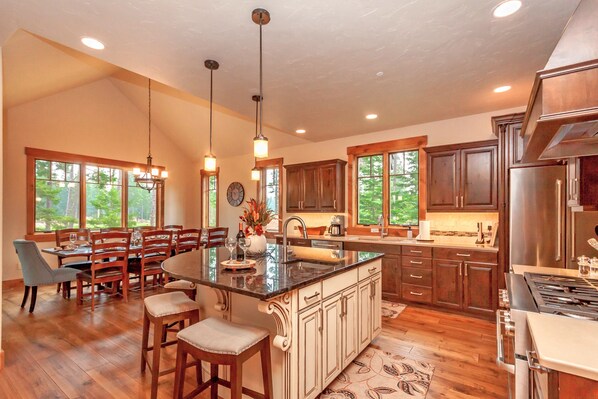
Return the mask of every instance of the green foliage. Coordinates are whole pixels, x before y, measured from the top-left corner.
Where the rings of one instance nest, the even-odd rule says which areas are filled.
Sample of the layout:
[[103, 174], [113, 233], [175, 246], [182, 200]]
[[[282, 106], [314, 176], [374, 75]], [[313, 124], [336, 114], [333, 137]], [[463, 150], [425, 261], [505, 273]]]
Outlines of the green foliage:
[[79, 184], [73, 182], [78, 180], [78, 165], [65, 163], [37, 160], [36, 165], [35, 200], [36, 200], [35, 213], [35, 231], [50, 231], [58, 229], [79, 227]]
[[87, 227], [93, 228], [117, 227], [122, 225], [122, 217], [121, 213], [122, 207], [122, 199], [120, 181], [120, 170], [107, 168], [87, 167], [86, 176], [87, 179], [86, 192]]

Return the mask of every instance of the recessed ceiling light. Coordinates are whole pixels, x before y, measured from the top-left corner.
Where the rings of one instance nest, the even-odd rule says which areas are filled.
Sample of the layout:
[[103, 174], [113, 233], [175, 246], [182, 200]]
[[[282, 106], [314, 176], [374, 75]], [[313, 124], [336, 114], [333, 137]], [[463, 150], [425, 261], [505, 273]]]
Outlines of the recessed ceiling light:
[[519, 0], [508, 0], [504, 1], [494, 8], [493, 13], [494, 17], [499, 18], [506, 17], [511, 15], [518, 11], [522, 5], [522, 2]]
[[501, 86], [494, 89], [495, 94], [496, 93], [500, 93], [508, 91], [511, 89], [511, 86], [507, 85], [503, 86]]
[[377, 119], [378, 117], [378, 115], [376, 114], [368, 114], [367, 116], [366, 114], [366, 119], [373, 120], [373, 119]]
[[105, 47], [103, 43], [98, 40], [94, 38], [88, 37], [84, 37], [80, 40], [84, 45], [90, 48], [97, 50], [103, 50]]
[[296, 133], [301, 134], [307, 133], [306, 132], [306, 130], [304, 129], [298, 129], [297, 128]]

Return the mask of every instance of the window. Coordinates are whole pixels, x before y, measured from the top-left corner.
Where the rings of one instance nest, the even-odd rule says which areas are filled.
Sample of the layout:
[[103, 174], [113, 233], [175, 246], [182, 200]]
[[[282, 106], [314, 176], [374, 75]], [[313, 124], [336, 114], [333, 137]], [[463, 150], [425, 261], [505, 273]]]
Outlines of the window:
[[[425, 157], [421, 156], [424, 147], [427, 143], [427, 136], [410, 138], [347, 148], [349, 159], [349, 169], [353, 174], [352, 178], [354, 183], [349, 185], [350, 202], [349, 203], [350, 233], [359, 233], [370, 232], [368, 226], [378, 224], [381, 216], [385, 225], [395, 228], [406, 225], [417, 226], [420, 219], [425, 216], [425, 203], [420, 199], [421, 185], [425, 184], [420, 178], [420, 166]], [[355, 193], [350, 192], [355, 186]]]
[[218, 227], [218, 170], [215, 172], [206, 172], [202, 170], [202, 220], [203, 227]]
[[163, 187], [150, 193], [135, 186], [132, 169], [141, 165], [133, 163], [30, 148], [26, 148], [28, 185], [27, 198], [28, 207], [27, 238], [42, 241], [54, 239], [53, 231], [57, 229], [70, 228], [85, 228], [98, 229], [108, 227], [132, 227], [142, 225], [160, 225], [163, 217], [162, 201]]
[[273, 220], [266, 226], [266, 232], [277, 233], [281, 231], [282, 219], [282, 170], [283, 158], [273, 159], [257, 161], [256, 165], [261, 171], [261, 177], [258, 183], [258, 200], [265, 202], [267, 209], [272, 210], [274, 214]]

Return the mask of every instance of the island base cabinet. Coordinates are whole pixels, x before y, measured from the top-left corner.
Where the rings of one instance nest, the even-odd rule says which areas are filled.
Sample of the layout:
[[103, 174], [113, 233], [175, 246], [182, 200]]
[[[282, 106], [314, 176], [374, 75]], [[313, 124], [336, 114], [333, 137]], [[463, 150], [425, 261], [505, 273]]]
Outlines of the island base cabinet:
[[371, 296], [370, 300], [371, 308], [371, 313], [372, 317], [371, 322], [371, 332], [372, 334], [371, 339], [373, 339], [381, 333], [382, 329], [381, 313], [382, 311], [382, 292], [381, 275], [379, 274], [371, 278]]
[[367, 280], [360, 283], [358, 288], [359, 304], [359, 330], [358, 334], [359, 338], [359, 352], [363, 351], [367, 346], [371, 340], [371, 328], [370, 330], [371, 320], [370, 318], [371, 314], [371, 282]]
[[342, 361], [341, 357], [342, 351], [342, 320], [343, 314], [342, 310], [343, 306], [342, 296], [340, 294], [324, 301], [322, 305], [323, 318], [322, 340], [323, 344], [322, 347], [323, 383], [322, 387], [327, 387], [342, 370]]
[[308, 399], [316, 398], [322, 390], [322, 377], [321, 366], [322, 340], [321, 336], [322, 326], [322, 309], [319, 305], [304, 310], [299, 313], [298, 338], [300, 336], [299, 349], [299, 398]]
[[344, 291], [342, 297], [341, 301], [342, 309], [341, 307], [342, 315], [341, 320], [342, 326], [341, 330], [342, 334], [341, 342], [342, 350], [342, 367], [343, 369], [349, 365], [357, 356], [359, 352], [358, 335], [359, 320], [358, 313], [358, 290], [357, 285]]

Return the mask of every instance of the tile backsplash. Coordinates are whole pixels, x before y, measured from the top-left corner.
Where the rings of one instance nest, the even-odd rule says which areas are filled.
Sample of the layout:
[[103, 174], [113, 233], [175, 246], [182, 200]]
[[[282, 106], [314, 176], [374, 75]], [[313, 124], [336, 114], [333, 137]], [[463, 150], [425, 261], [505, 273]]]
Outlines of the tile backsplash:
[[474, 236], [477, 232], [477, 223], [482, 222], [484, 227], [484, 231], [487, 231], [487, 226], [491, 225], [498, 222], [498, 213], [494, 212], [464, 213], [433, 213], [429, 212], [426, 219], [431, 222], [431, 230], [433, 235], [462, 236]]

